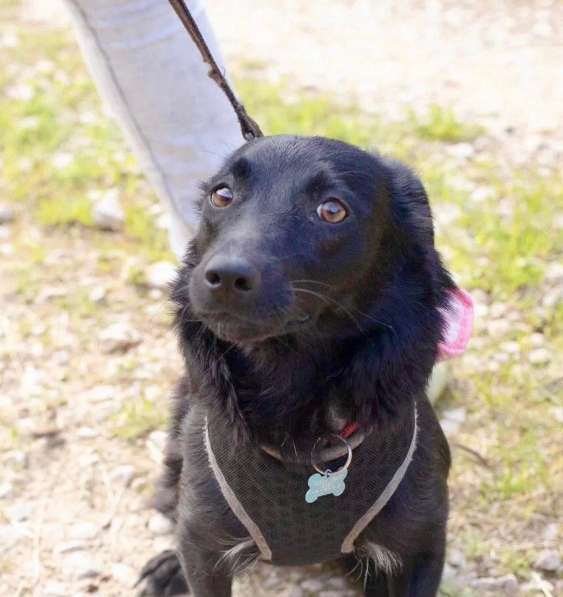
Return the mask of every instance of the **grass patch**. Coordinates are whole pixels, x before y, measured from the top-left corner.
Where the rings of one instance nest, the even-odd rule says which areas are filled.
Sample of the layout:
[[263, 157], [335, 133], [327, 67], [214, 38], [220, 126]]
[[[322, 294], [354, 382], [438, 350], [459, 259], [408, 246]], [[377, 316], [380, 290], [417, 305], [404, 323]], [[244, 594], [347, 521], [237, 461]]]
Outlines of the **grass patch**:
[[477, 593], [470, 589], [466, 588], [462, 588], [458, 586], [455, 582], [447, 581], [443, 581], [438, 594], [442, 597], [477, 597]]
[[[521, 300], [528, 298], [533, 302], [538, 298], [537, 293], [544, 281], [546, 268], [550, 261], [556, 259], [560, 251], [560, 242], [556, 234], [549, 233], [555, 218], [563, 205], [563, 177], [544, 178], [522, 173], [511, 180], [497, 182], [492, 196], [481, 203], [464, 203], [463, 215], [459, 223], [471, 241], [453, 248], [455, 252], [454, 265], [457, 269], [466, 269], [470, 274], [471, 284], [491, 293], [494, 299], [503, 300], [516, 297]], [[474, 266], [468, 262], [468, 258], [475, 260], [476, 256], [487, 260], [486, 267]]]
[[126, 402], [118, 413], [114, 416], [112, 426], [114, 435], [119, 438], [125, 440], [130, 441], [138, 439], [147, 435], [152, 431], [164, 428], [166, 423], [167, 417], [165, 410], [161, 407], [163, 406], [148, 398], [144, 397]]
[[[340, 106], [324, 97], [304, 95], [297, 100], [288, 100], [283, 87], [271, 85], [252, 79], [237, 80], [237, 90], [244, 99], [246, 109], [259, 123], [266, 134], [275, 135], [283, 134], [296, 135], [316, 135], [337, 139], [366, 148], [371, 147], [376, 143], [380, 147], [390, 140], [391, 130], [384, 126], [383, 122], [375, 116], [367, 116], [354, 106]], [[394, 144], [398, 146], [405, 132], [394, 126], [395, 139]]]
[[140, 246], [144, 248], [144, 252], [151, 261], [170, 260], [172, 257], [168, 242], [167, 233], [155, 225], [155, 219], [143, 205], [128, 205], [125, 210], [126, 216], [126, 233]]
[[65, 226], [73, 224], [79, 224], [87, 226], [92, 225], [92, 206], [89, 200], [85, 197], [77, 197], [69, 201], [59, 197], [49, 197], [39, 202], [36, 212], [37, 221], [42, 225], [47, 226]]
[[425, 113], [419, 114], [411, 110], [408, 117], [410, 126], [419, 137], [426, 140], [453, 143], [473, 140], [483, 132], [481, 128], [475, 125], [467, 123], [458, 118], [454, 111], [450, 108], [445, 108], [438, 105], [431, 105]]

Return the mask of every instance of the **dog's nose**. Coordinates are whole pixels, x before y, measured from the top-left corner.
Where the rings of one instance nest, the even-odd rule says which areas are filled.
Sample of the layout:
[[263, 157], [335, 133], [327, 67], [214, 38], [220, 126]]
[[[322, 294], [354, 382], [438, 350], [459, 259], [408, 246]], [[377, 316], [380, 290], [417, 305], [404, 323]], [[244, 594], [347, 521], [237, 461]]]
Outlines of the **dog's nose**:
[[250, 295], [258, 288], [260, 276], [258, 270], [249, 262], [241, 258], [236, 258], [216, 256], [209, 261], [205, 269], [204, 276], [205, 282], [210, 291], [218, 295], [234, 294], [240, 296]]

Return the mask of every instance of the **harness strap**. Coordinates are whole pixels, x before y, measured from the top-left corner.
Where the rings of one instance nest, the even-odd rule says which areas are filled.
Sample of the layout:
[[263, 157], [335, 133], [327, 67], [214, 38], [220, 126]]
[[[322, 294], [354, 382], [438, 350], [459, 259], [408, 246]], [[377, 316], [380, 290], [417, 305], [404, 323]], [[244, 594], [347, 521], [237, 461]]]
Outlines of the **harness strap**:
[[206, 418], [204, 429], [205, 444], [210, 466], [220, 487], [222, 493], [230, 508], [240, 521], [246, 528], [259, 549], [262, 559], [269, 562], [272, 558], [272, 553], [263, 534], [260, 529], [248, 514], [229, 484], [219, 466], [210, 443], [208, 426]]
[[414, 425], [413, 434], [407, 454], [405, 458], [389, 482], [376, 501], [368, 510], [355, 524], [342, 543], [342, 553], [351, 553], [354, 549], [354, 542], [360, 534], [369, 524], [373, 519], [385, 506], [391, 498], [405, 476], [413, 457], [416, 446], [418, 433], [418, 425], [417, 421], [418, 415], [416, 401], [414, 407]]

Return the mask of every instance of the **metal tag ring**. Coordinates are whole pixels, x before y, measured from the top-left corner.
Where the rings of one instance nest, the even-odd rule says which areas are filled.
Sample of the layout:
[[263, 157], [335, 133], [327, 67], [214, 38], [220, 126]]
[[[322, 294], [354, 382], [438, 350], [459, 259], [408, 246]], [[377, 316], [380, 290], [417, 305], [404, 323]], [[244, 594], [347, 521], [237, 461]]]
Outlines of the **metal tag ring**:
[[331, 471], [330, 469], [322, 470], [317, 466], [314, 460], [314, 452], [319, 442], [323, 438], [318, 438], [312, 448], [311, 453], [311, 463], [313, 467], [316, 471], [322, 475], [332, 474], [336, 474], [345, 470], [350, 466], [352, 459], [353, 451], [351, 446], [349, 442], [344, 438], [337, 434], [331, 434], [331, 436], [335, 437], [339, 440], [346, 446], [347, 450], [347, 459], [344, 465], [336, 471]]

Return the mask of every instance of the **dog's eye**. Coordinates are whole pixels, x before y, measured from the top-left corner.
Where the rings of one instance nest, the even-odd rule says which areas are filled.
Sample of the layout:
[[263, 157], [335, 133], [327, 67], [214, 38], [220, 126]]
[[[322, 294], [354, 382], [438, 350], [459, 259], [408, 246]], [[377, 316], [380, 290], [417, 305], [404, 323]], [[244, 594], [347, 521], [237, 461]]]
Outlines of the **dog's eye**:
[[323, 202], [323, 203], [318, 206], [317, 211], [318, 216], [323, 220], [329, 223], [341, 223], [348, 215], [348, 210], [344, 204], [339, 200], [335, 198], [333, 198]]
[[228, 207], [231, 203], [233, 199], [233, 194], [230, 188], [226, 186], [218, 188], [210, 194], [210, 203], [215, 207], [219, 208], [223, 208]]

